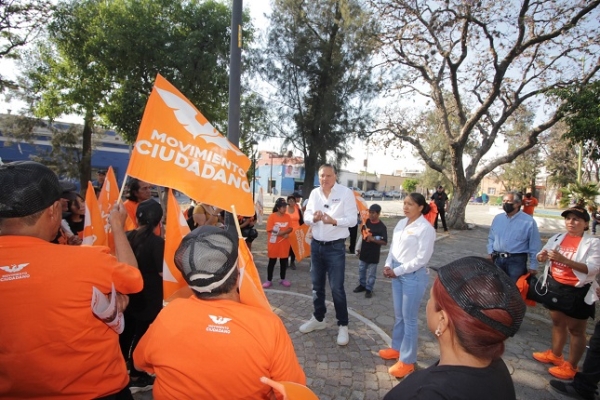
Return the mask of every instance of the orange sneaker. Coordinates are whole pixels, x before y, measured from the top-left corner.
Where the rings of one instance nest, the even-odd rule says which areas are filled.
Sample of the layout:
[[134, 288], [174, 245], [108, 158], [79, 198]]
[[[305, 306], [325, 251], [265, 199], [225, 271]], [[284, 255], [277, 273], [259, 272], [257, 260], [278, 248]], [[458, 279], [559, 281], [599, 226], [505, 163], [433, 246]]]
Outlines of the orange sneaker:
[[388, 369], [389, 374], [395, 377], [400, 379], [405, 377], [414, 371], [414, 364], [406, 364], [400, 361], [398, 361], [398, 362]]
[[549, 368], [548, 372], [555, 377], [562, 380], [572, 380], [579, 369], [573, 367], [569, 361], [565, 361], [560, 365]]
[[534, 352], [532, 355], [534, 359], [542, 363], [551, 363], [557, 366], [559, 366], [564, 363], [564, 359], [562, 355], [559, 357], [555, 355], [554, 354], [551, 349], [549, 349], [544, 352]]
[[400, 352], [396, 350], [391, 348], [386, 348], [388, 349], [383, 349], [378, 351], [379, 356], [383, 359], [388, 360], [398, 360], [400, 356]]

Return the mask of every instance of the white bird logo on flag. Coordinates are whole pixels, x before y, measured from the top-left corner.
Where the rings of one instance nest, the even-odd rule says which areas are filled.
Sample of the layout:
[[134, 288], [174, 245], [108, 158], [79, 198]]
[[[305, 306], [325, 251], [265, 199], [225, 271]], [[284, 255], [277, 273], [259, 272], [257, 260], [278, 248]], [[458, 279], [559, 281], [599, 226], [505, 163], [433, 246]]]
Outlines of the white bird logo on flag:
[[215, 144], [224, 149], [228, 149], [233, 151], [239, 156], [244, 154], [228, 141], [226, 137], [216, 130], [208, 121], [204, 124], [199, 123], [196, 118], [198, 111], [178, 96], [166, 90], [155, 87], [158, 93], [168, 107], [174, 110], [174, 115], [184, 128], [195, 138], [201, 136], [206, 142]]

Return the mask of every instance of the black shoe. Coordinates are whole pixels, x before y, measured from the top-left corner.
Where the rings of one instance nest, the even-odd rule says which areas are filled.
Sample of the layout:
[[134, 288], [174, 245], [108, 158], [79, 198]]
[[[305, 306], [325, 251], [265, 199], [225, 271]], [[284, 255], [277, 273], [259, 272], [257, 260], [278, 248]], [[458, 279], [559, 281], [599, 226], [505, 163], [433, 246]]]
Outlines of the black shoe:
[[147, 374], [144, 374], [136, 379], [135, 381], [130, 378], [129, 387], [131, 393], [134, 394], [151, 390], [153, 387], [154, 380], [155, 378]]
[[364, 286], [360, 285], [359, 285], [353, 290], [354, 293], [358, 293], [363, 292], [367, 289]]
[[372, 298], [373, 294], [372, 295], [372, 291], [368, 290], [366, 290], [365, 297], [368, 298]]
[[571, 383], [566, 382], [558, 380], [553, 379], [549, 382], [551, 388], [555, 391], [566, 396], [576, 399], [585, 400], [594, 400], [594, 395], [584, 396], [577, 392]]
[[296, 270], [296, 266], [294, 262], [293, 261], [290, 265], [290, 269], [295, 270]]

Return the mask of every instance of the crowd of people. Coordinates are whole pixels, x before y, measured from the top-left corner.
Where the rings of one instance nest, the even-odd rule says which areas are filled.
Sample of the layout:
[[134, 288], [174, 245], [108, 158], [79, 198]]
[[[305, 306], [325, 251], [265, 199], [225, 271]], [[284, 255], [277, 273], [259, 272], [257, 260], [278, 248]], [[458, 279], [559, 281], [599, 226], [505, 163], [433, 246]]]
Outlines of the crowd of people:
[[[305, 386], [306, 378], [282, 320], [270, 311], [242, 303], [239, 290], [238, 239], [225, 228], [221, 209], [199, 203], [188, 210], [193, 229], [182, 241], [175, 254], [175, 264], [191, 290], [192, 297], [175, 299], [163, 308], [162, 276], [164, 252], [162, 205], [150, 198], [150, 184], [132, 178], [126, 202], [114, 204], [108, 217], [114, 240], [113, 255], [106, 247], [80, 246], [86, 205], [82, 197], [44, 165], [27, 161], [0, 165], [0, 244], [1, 286], [6, 307], [0, 309], [0, 398], [131, 399], [134, 392], [153, 388], [154, 398], [271, 398], [283, 390], [282, 381]], [[361, 226], [355, 250], [359, 258], [358, 285], [353, 292], [373, 296], [382, 246], [390, 246], [379, 278], [391, 280], [394, 322], [391, 347], [378, 351], [381, 359], [397, 361], [388, 372], [402, 381], [384, 397], [388, 400], [422, 398], [515, 399], [515, 389], [502, 357], [506, 340], [517, 333], [522, 322], [529, 288], [523, 292], [515, 285], [524, 275], [537, 278], [530, 283], [535, 290], [545, 290], [537, 300], [550, 310], [553, 325], [550, 349], [531, 354], [533, 359], [551, 365], [548, 372], [562, 381], [550, 381], [556, 391], [591, 400], [600, 377], [600, 328], [597, 324], [582, 370], [577, 369], [586, 347], [585, 327], [588, 319], [593, 317], [600, 290], [595, 280], [600, 269], [600, 242], [587, 233], [591, 218], [586, 209], [575, 206], [563, 212], [566, 232], [551, 237], [543, 248], [535, 220], [521, 208], [525, 202], [519, 193], [507, 192], [502, 201], [504, 212], [494, 218], [488, 235], [487, 258], [467, 257], [437, 268], [429, 265], [435, 246], [437, 218], [431, 219], [431, 199], [447, 231], [445, 215], [448, 199], [441, 185], [430, 200], [415, 192], [404, 198], [404, 217], [394, 226], [391, 241], [381, 217], [381, 206], [372, 203], [363, 225], [353, 191], [338, 183], [335, 166], [324, 164], [318, 170], [319, 187], [310, 192], [304, 211], [299, 193], [277, 199], [266, 224], [268, 266], [263, 288], [270, 288], [278, 259], [281, 286], [290, 287], [286, 269], [296, 267], [288, 236], [305, 224], [310, 226], [310, 275], [313, 298], [312, 316], [298, 328], [304, 334], [327, 328], [326, 282], [333, 298], [337, 331], [336, 344], [342, 348], [350, 343], [349, 316], [345, 289], [346, 241], [354, 227]], [[432, 269], [436, 274], [426, 306], [427, 327], [439, 343], [439, 360], [427, 369], [416, 371], [419, 309], [428, 288]], [[94, 287], [106, 296], [124, 316], [124, 327], [120, 333], [92, 313]], [[257, 237], [256, 217], [239, 217], [240, 228], [249, 247]], [[133, 229], [126, 231], [126, 219], [133, 221]], [[568, 358], [562, 354], [568, 340]]]

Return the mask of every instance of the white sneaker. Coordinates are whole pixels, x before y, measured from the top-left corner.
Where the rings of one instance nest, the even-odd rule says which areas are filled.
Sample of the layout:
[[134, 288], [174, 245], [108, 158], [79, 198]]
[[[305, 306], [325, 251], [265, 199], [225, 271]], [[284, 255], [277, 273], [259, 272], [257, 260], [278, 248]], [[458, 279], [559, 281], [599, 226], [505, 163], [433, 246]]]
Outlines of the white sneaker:
[[300, 326], [299, 331], [302, 333], [307, 333], [311, 332], [315, 330], [320, 330], [325, 329], [327, 325], [325, 321], [326, 320], [320, 321], [319, 321], [313, 316], [312, 315], [311, 319]]
[[347, 345], [349, 341], [348, 326], [339, 326], [339, 329], [337, 339], [337, 343], [339, 346], [343, 346]]

